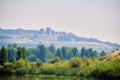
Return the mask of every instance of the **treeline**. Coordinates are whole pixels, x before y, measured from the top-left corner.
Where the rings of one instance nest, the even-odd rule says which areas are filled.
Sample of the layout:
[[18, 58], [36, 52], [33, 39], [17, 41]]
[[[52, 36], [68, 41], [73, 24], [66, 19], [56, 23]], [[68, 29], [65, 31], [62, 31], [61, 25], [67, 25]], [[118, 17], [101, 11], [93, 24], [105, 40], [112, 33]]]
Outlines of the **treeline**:
[[69, 60], [70, 59], [73, 57], [82, 57], [93, 58], [97, 58], [105, 55], [106, 54], [105, 51], [103, 51], [100, 53], [99, 53], [91, 48], [86, 49], [85, 47], [82, 47], [81, 50], [79, 50], [75, 47], [72, 48], [70, 47], [54, 48], [56, 47], [53, 45], [48, 46], [50, 47], [46, 47], [43, 45], [42, 44], [38, 46], [35, 48], [27, 48], [27, 49], [24, 47], [18, 46], [15, 44], [9, 44], [5, 49], [4, 45], [1, 49], [1, 58], [3, 58], [3, 56], [6, 56], [6, 60], [8, 60], [8, 62], [13, 62], [20, 59], [21, 58], [22, 58], [31, 62], [37, 61], [41, 60], [41, 61], [45, 62], [49, 60], [54, 57], [60, 57], [60, 60], [67, 59]]

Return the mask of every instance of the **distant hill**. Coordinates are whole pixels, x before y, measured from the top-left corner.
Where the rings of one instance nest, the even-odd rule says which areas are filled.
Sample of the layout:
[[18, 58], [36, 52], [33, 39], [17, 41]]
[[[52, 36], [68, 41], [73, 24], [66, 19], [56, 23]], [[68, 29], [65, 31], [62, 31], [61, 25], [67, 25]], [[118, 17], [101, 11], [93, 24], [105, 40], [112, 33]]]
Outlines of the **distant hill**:
[[102, 58], [105, 60], [110, 60], [111, 61], [116, 60], [120, 60], [120, 49], [118, 49], [112, 53], [107, 55]]
[[87, 38], [74, 35], [76, 34], [71, 33], [61, 32], [57, 32], [48, 27], [49, 28], [43, 29], [38, 30], [40, 31], [35, 30], [31, 30], [15, 29], [16, 30], [8, 29], [1, 29], [0, 27], [0, 46], [7, 46], [9, 44], [15, 43], [22, 46], [29, 47], [34, 47], [40, 44], [44, 44], [44, 45], [48, 46], [52, 44], [53, 44], [58, 48], [64, 46], [74, 47], [81, 48], [81, 47], [92, 48], [98, 51], [105, 50], [109, 52], [112, 52], [110, 51], [117, 49], [115, 48], [120, 48], [120, 45], [118, 44], [108, 42], [104, 42], [99, 40], [95, 38]]

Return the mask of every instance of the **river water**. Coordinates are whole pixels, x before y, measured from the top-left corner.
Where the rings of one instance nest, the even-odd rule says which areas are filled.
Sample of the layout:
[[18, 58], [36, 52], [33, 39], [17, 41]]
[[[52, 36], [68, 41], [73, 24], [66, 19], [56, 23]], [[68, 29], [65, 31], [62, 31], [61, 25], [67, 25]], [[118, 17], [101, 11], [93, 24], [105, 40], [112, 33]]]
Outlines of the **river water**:
[[10, 76], [0, 76], [0, 80], [97, 80], [99, 79], [95, 79], [89, 78], [90, 79], [84, 78], [68, 78], [70, 77], [66, 78], [62, 78], [52, 77], [53, 78], [44, 77], [30, 76], [17, 76], [14, 75]]

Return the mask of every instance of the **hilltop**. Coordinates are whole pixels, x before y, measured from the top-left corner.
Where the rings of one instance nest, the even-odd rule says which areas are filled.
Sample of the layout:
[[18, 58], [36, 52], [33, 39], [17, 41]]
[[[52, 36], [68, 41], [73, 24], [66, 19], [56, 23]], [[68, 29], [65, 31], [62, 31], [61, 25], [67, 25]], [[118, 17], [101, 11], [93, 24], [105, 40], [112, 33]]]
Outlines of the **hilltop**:
[[108, 60], [114, 61], [115, 60], [120, 60], [120, 49], [118, 49], [112, 53], [107, 55], [104, 57], [103, 58], [103, 59]]
[[104, 42], [99, 40], [95, 38], [89, 38], [77, 36], [74, 34], [70, 32], [71, 33], [62, 32], [58, 32], [53, 30], [49, 27], [48, 27], [45, 29], [41, 28], [38, 32], [38, 30], [31, 30], [15, 29], [16, 30], [8, 29], [0, 29], [0, 46], [5, 46], [9, 44], [15, 43], [19, 45], [21, 45], [27, 47], [32, 47], [40, 44], [44, 44], [44, 45], [48, 46], [52, 44], [53, 44], [58, 48], [63, 46], [76, 47], [79, 49], [82, 47], [91, 48], [93, 48], [98, 51], [105, 50], [109, 52], [110, 52], [116, 48], [120, 48], [120, 45], [118, 44], [116, 44], [108, 42]]

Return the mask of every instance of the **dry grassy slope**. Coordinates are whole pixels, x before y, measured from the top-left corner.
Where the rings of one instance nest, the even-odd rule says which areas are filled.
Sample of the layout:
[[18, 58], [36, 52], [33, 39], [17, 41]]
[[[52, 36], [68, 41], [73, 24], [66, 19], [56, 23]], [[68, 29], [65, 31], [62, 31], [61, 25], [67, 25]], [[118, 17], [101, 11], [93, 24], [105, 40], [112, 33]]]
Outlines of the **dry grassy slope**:
[[103, 57], [103, 59], [108, 60], [113, 60], [111, 61], [116, 60], [120, 60], [120, 49], [117, 50], [112, 53], [107, 55], [108, 56]]

